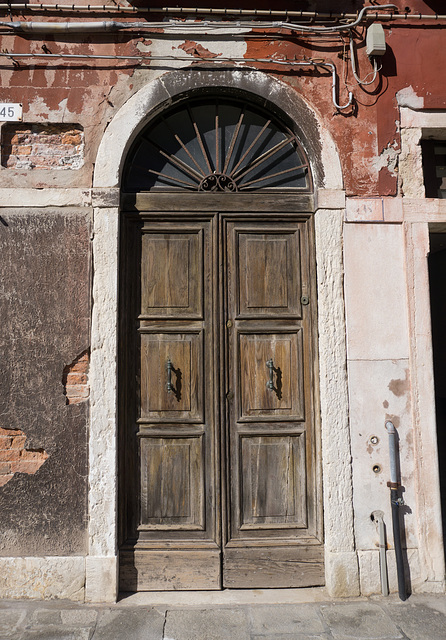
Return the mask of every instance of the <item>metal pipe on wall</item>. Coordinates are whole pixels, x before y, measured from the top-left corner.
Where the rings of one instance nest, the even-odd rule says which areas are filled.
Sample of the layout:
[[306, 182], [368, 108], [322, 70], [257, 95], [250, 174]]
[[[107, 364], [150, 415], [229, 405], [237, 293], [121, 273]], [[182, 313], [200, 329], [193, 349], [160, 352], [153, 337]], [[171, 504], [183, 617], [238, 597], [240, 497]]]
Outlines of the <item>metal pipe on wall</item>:
[[[87, 22], [54, 22], [32, 21], [1, 21], [0, 27], [12, 29], [17, 32], [35, 33], [86, 32], [98, 32], [117, 31], [130, 29], [149, 30], [154, 27], [149, 23], [141, 22], [125, 22], [109, 21]], [[350, 31], [365, 20], [368, 12], [372, 7], [364, 7], [354, 21], [343, 24], [342, 23], [332, 26], [318, 26], [302, 24], [297, 24], [280, 21], [276, 22], [262, 23], [256, 22], [251, 25], [252, 27], [275, 28], [319, 34], [336, 33], [344, 31]], [[394, 4], [381, 5], [380, 9], [398, 9]], [[232, 26], [213, 21], [212, 28]], [[182, 23], [181, 26], [186, 28], [197, 27], [197, 23]]]
[[395, 427], [391, 421], [387, 421], [385, 426], [389, 436], [390, 481], [388, 484], [391, 494], [391, 504], [393, 532], [396, 562], [397, 572], [399, 597], [403, 601], [407, 599], [407, 594], [405, 580], [405, 572], [401, 537], [400, 514], [400, 508], [404, 503], [399, 496], [398, 468], [397, 459], [397, 435]]
[[[171, 55], [161, 56], [130, 56], [108, 55], [82, 54], [62, 54], [21, 53], [5, 52], [0, 52], [0, 57], [6, 57], [12, 60], [19, 59], [33, 58], [44, 59], [84, 59], [107, 60], [135, 61], [141, 64], [145, 62], [150, 63], [154, 61], [185, 61], [183, 57]], [[327, 68], [331, 70], [332, 82], [332, 101], [337, 110], [343, 110], [351, 106], [353, 101], [353, 94], [349, 90], [348, 97], [348, 102], [343, 105], [338, 104], [337, 97], [337, 73], [336, 66], [331, 62], [321, 60], [315, 61], [298, 61], [278, 60], [263, 58], [234, 58], [227, 57], [218, 59], [217, 65], [222, 62], [241, 63], [252, 62], [264, 64], [288, 66], [295, 67], [297, 66]], [[205, 62], [209, 62], [209, 59], [201, 59]]]
[[[66, 12], [89, 13], [105, 13], [140, 14], [144, 13], [165, 14], [171, 13], [180, 14], [242, 16], [281, 16], [285, 18], [302, 18], [328, 20], [357, 20], [358, 13], [327, 12], [292, 10], [266, 9], [240, 9], [184, 7], [133, 7], [98, 5], [91, 4], [87, 5], [64, 4], [22, 3], [0, 3], [0, 9], [9, 12], [17, 11], [21, 13], [25, 11], [33, 12], [52, 11], [62, 13]], [[383, 14], [379, 12], [383, 5], [367, 7], [373, 11], [373, 18], [379, 20], [446, 20], [446, 15], [436, 14], [406, 13], [399, 13]]]

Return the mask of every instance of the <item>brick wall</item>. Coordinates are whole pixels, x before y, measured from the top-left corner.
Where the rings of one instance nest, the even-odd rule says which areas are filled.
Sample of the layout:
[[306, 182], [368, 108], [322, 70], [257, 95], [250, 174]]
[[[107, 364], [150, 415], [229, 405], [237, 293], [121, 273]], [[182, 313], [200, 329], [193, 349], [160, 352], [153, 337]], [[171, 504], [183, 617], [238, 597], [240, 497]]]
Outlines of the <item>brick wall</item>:
[[2, 126], [2, 139], [1, 162], [3, 167], [21, 169], [79, 169], [83, 163], [83, 157], [84, 137], [82, 128], [78, 125], [62, 124], [18, 124], [13, 123]]

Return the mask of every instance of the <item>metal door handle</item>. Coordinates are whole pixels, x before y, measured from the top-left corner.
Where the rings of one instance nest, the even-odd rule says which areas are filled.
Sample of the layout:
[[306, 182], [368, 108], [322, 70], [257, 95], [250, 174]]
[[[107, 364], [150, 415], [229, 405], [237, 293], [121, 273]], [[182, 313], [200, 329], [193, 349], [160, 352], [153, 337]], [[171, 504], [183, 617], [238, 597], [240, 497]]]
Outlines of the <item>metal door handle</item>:
[[173, 388], [171, 378], [171, 374], [173, 367], [173, 366], [171, 361], [169, 357], [166, 364], [167, 376], [167, 382], [166, 389], [167, 387], [167, 392], [169, 392], [173, 391]]
[[274, 390], [274, 378], [273, 380], [274, 374], [274, 366], [273, 361], [274, 360], [271, 359], [267, 360], [266, 365], [268, 367], [269, 371], [269, 379], [267, 383], [267, 389]]

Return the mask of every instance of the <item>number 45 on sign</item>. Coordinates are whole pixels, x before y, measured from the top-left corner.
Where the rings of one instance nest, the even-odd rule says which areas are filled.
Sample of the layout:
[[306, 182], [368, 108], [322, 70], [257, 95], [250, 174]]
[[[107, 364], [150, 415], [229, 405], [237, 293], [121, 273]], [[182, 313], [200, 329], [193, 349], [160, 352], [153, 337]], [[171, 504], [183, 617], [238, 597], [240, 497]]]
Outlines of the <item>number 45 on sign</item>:
[[0, 121], [22, 121], [22, 115], [23, 111], [21, 103], [4, 103], [0, 102]]

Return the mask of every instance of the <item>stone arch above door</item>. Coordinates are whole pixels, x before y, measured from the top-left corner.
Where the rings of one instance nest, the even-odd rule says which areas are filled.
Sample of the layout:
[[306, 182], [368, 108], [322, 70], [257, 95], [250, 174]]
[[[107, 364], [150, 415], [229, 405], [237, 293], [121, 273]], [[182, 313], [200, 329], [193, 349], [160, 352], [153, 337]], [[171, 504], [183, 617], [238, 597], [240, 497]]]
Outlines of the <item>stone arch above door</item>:
[[272, 111], [281, 112], [295, 124], [295, 131], [310, 162], [315, 188], [342, 189], [342, 172], [338, 154], [332, 137], [316, 113], [299, 94], [288, 85], [262, 72], [248, 68], [240, 69], [214, 69], [195, 67], [190, 69], [170, 72], [145, 85], [124, 104], [107, 127], [99, 148], [94, 173], [94, 188], [110, 188], [120, 186], [124, 161], [131, 145], [148, 121], [167, 106], [180, 100], [186, 95], [203, 94], [217, 91], [249, 96], [253, 103]]

